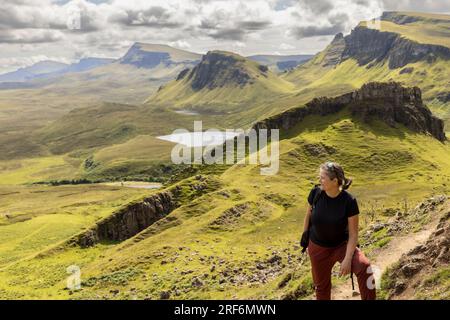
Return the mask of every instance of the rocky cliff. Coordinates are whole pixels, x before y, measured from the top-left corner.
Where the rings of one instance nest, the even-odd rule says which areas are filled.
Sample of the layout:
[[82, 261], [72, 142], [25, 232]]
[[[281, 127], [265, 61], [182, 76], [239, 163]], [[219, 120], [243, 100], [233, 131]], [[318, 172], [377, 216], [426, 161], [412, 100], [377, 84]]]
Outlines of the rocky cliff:
[[[247, 84], [252, 82], [253, 77], [248, 65], [250, 61], [235, 54], [219, 51], [210, 51], [205, 55], [203, 56], [201, 62], [190, 71], [186, 78], [191, 81], [191, 87], [195, 90], [200, 90], [204, 88], [213, 89], [223, 87], [227, 85], [244, 87]], [[261, 65], [259, 71], [263, 77], [268, 70], [267, 67]], [[184, 72], [178, 76], [178, 80], [184, 78], [186, 75], [186, 71], [182, 71]]]
[[332, 66], [334, 66], [338, 64], [342, 61], [342, 54], [345, 49], [346, 43], [344, 37], [342, 33], [338, 33], [330, 44], [324, 51], [324, 55], [323, 59], [322, 64], [323, 67]]
[[[450, 60], [450, 50], [448, 47], [428, 44], [422, 44], [406, 38], [396, 33], [379, 31], [381, 30], [371, 29], [364, 26], [359, 26], [352, 30], [350, 34], [344, 37], [341, 33], [337, 34], [334, 39], [324, 51], [324, 57], [322, 66], [336, 65], [348, 59], [355, 59], [360, 66], [365, 65], [369, 67], [374, 63], [383, 61], [387, 61], [389, 68], [394, 69], [403, 67], [408, 64], [420, 61], [427, 61], [432, 63], [439, 57], [446, 60]], [[396, 18], [400, 19], [397, 15]]]
[[387, 60], [390, 69], [400, 68], [410, 63], [421, 61], [433, 62], [439, 57], [447, 60], [450, 59], [450, 49], [443, 46], [427, 44], [422, 44], [405, 38], [398, 34], [390, 32], [384, 32], [360, 26], [352, 30], [351, 34], [345, 37], [345, 48], [342, 53], [341, 60], [343, 61], [350, 58], [356, 59], [360, 65], [365, 65], [373, 61], [377, 62]]
[[423, 104], [420, 89], [416, 87], [410, 88], [404, 87], [400, 84], [395, 82], [385, 83], [380, 83], [374, 82], [365, 84], [358, 90], [333, 98], [322, 97], [314, 99], [303, 106], [291, 109], [287, 111], [256, 123], [253, 128], [257, 130], [262, 129], [274, 129], [276, 128], [286, 130], [292, 127], [309, 115], [317, 114], [322, 116], [338, 112], [347, 106], [350, 109], [353, 115], [361, 117], [364, 121], [368, 121], [373, 118], [380, 119], [394, 128], [397, 124], [401, 124], [414, 131], [431, 135], [441, 141], [446, 140], [443, 121], [433, 116], [430, 110]]
[[107, 217], [99, 221], [89, 229], [78, 234], [67, 241], [69, 245], [77, 245], [83, 247], [88, 247], [103, 241], [123, 241], [132, 237], [151, 226], [156, 222], [164, 218], [177, 208], [190, 202], [194, 199], [204, 194], [217, 189], [220, 184], [218, 180], [211, 177], [200, 175], [182, 181], [165, 190], [125, 205]]
[[171, 192], [160, 192], [136, 203], [132, 203], [121, 209], [110, 216], [101, 220], [95, 225], [87, 231], [74, 238], [71, 242], [74, 242], [82, 247], [86, 247], [91, 246], [101, 241], [122, 241], [135, 235], [171, 212], [175, 207], [175, 203]]

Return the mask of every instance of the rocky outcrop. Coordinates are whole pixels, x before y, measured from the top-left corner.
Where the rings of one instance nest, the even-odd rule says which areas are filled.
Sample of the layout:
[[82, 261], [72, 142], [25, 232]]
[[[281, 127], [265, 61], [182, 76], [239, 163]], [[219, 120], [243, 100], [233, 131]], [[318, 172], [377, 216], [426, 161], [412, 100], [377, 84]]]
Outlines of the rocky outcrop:
[[100, 242], [117, 241], [123, 241], [132, 237], [139, 233], [141, 237], [146, 232], [141, 232], [147, 228], [147, 235], [156, 232], [149, 227], [155, 225], [164, 218], [166, 223], [171, 223], [178, 220], [176, 217], [168, 216], [172, 211], [181, 206], [189, 203], [194, 199], [219, 188], [220, 184], [217, 179], [199, 174], [189, 179], [185, 179], [165, 190], [144, 198], [125, 205], [107, 217], [102, 219], [90, 228], [67, 240], [65, 244], [72, 245], [77, 245], [83, 247], [88, 247]]
[[443, 121], [432, 115], [432, 112], [422, 103], [421, 91], [418, 87], [406, 88], [397, 83], [370, 83], [365, 85], [359, 90], [355, 92], [354, 97], [355, 101], [350, 108], [353, 114], [359, 115], [366, 121], [373, 117], [380, 119], [391, 126], [395, 127], [395, 123], [399, 123], [414, 131], [422, 133], [429, 133], [437, 139], [441, 141], [446, 140]]
[[344, 38], [345, 42], [345, 48], [342, 53], [341, 61], [353, 58], [357, 60], [359, 65], [365, 65], [371, 62], [379, 62], [387, 59], [389, 68], [392, 69], [403, 67], [408, 64], [420, 61], [434, 62], [439, 57], [447, 60], [450, 59], [450, 48], [443, 46], [427, 44], [423, 44], [407, 39], [396, 33], [390, 32], [382, 32], [375, 29], [371, 29], [361, 26], [357, 26], [349, 35]]
[[450, 92], [443, 92], [439, 94], [436, 97], [439, 101], [445, 103], [450, 102]]
[[[243, 87], [253, 79], [246, 67], [246, 59], [237, 55], [219, 51], [210, 51], [205, 55], [203, 56], [201, 62], [189, 73], [188, 78], [191, 82], [192, 89], [196, 90], [200, 90], [204, 88], [212, 89], [222, 87], [226, 85], [233, 85]], [[267, 71], [260, 70], [261, 74], [263, 74]]]
[[190, 70], [191, 69], [187, 68], [183, 70], [178, 74], [178, 75], [176, 79], [176, 81], [178, 81], [182, 79], [187, 75]]
[[323, 67], [331, 66], [335, 66], [339, 64], [340, 63], [342, 59], [342, 55], [345, 49], [346, 42], [342, 33], [338, 33], [330, 44], [325, 50], [324, 52], [324, 56], [322, 64]]
[[110, 216], [101, 220], [93, 227], [72, 239], [70, 242], [75, 243], [82, 247], [88, 247], [102, 241], [123, 241], [135, 235], [157, 221], [169, 214], [175, 207], [175, 203], [171, 192], [162, 192], [144, 199], [143, 201], [132, 203], [121, 209]]
[[388, 291], [388, 298], [392, 299], [401, 296], [409, 287], [411, 292], [418, 291], [429, 291], [433, 285], [438, 285], [427, 279], [432, 273], [444, 268], [448, 268], [450, 261], [450, 207], [445, 205], [447, 198], [446, 196], [430, 199], [431, 201], [423, 202], [418, 210], [434, 211], [436, 206], [444, 204], [443, 211], [438, 224], [433, 232], [425, 243], [421, 244], [402, 256], [398, 263], [388, 271], [385, 277], [386, 288], [383, 288]]
[[291, 109], [287, 111], [256, 123], [252, 128], [256, 130], [263, 129], [279, 129], [286, 130], [291, 128], [304, 119], [307, 115], [326, 115], [336, 113], [346, 107], [350, 108], [351, 111], [354, 116], [360, 116], [364, 121], [368, 121], [373, 118], [380, 119], [394, 128], [397, 124], [401, 124], [414, 131], [422, 133], [427, 133], [441, 141], [446, 140], [443, 121], [435, 117], [428, 108], [423, 104], [419, 87], [407, 88], [396, 82], [384, 83], [380, 83], [374, 82], [365, 84], [358, 90], [333, 98], [322, 97], [314, 99], [303, 106]]

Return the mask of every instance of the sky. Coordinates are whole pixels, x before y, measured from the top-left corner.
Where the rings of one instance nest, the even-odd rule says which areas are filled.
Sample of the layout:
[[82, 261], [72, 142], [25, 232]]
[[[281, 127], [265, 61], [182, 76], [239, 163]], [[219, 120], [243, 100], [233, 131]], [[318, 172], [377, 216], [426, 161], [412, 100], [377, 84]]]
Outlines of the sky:
[[416, 11], [442, 13], [450, 13], [450, 1], [445, 0], [288, 0], [84, 0], [0, 0], [0, 74], [44, 60], [51, 60], [70, 63], [85, 57], [102, 57], [117, 58], [123, 55], [134, 42], [159, 43], [199, 53], [205, 53], [210, 50], [229, 50], [243, 55], [262, 54], [315, 54], [326, 46], [339, 31], [348, 34], [360, 21], [376, 18], [384, 11]]

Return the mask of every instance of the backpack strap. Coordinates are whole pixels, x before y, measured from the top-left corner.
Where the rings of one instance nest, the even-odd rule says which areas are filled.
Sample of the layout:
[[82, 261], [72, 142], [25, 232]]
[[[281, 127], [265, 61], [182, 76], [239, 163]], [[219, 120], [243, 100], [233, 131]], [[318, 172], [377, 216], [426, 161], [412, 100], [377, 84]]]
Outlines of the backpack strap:
[[318, 202], [319, 198], [322, 193], [322, 189], [318, 187], [321, 186], [318, 184], [316, 185], [315, 186], [316, 190], [315, 193], [311, 207], [312, 207], [310, 218], [309, 220], [308, 231], [312, 228], [311, 227], [312, 213], [314, 209], [317, 202]]
[[315, 193], [312, 204], [312, 206], [313, 210], [322, 192], [322, 190], [323, 189], [319, 188], [319, 185], [315, 185], [316, 190]]

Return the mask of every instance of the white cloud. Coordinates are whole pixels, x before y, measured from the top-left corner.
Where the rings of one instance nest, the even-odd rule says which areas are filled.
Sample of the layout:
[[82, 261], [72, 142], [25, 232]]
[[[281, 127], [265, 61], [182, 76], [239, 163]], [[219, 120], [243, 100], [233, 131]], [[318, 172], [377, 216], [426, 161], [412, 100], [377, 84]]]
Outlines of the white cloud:
[[295, 49], [295, 46], [289, 44], [283, 43], [280, 45], [280, 49], [284, 50], [288, 50]]
[[245, 48], [246, 46], [246, 44], [242, 42], [238, 41], [237, 41], [233, 43], [233, 46], [239, 48]]
[[39, 43], [56, 42], [63, 39], [64, 37], [63, 33], [59, 31], [55, 30], [41, 29], [34, 29], [30, 30], [26, 29], [16, 29], [18, 30], [10, 31], [8, 30], [0, 32], [0, 43], [12, 44], [35, 43]]
[[169, 45], [175, 47], [182, 49], [190, 49], [191, 47], [191, 45], [186, 41], [182, 40], [178, 40], [174, 42], [169, 42]]
[[[338, 32], [348, 33], [359, 21], [373, 18], [381, 14], [383, 9], [411, 11], [417, 10], [434, 11], [450, 11], [449, 2], [442, 0], [429, 1], [407, 0], [390, 1], [384, 0], [210, 0], [110, 0], [106, 1], [70, 0], [3, 0], [0, 15], [0, 58], [16, 57], [31, 52], [21, 51], [20, 45], [34, 43], [34, 56], [51, 54], [71, 59], [88, 54], [99, 56], [117, 57], [123, 54], [134, 41], [165, 43], [184, 49], [200, 52], [216, 49], [225, 50], [234, 50], [246, 55], [262, 53], [273, 53], [271, 47], [291, 53], [314, 53], [324, 48], [328, 39]], [[0, 64], [0, 73], [5, 66]]]

